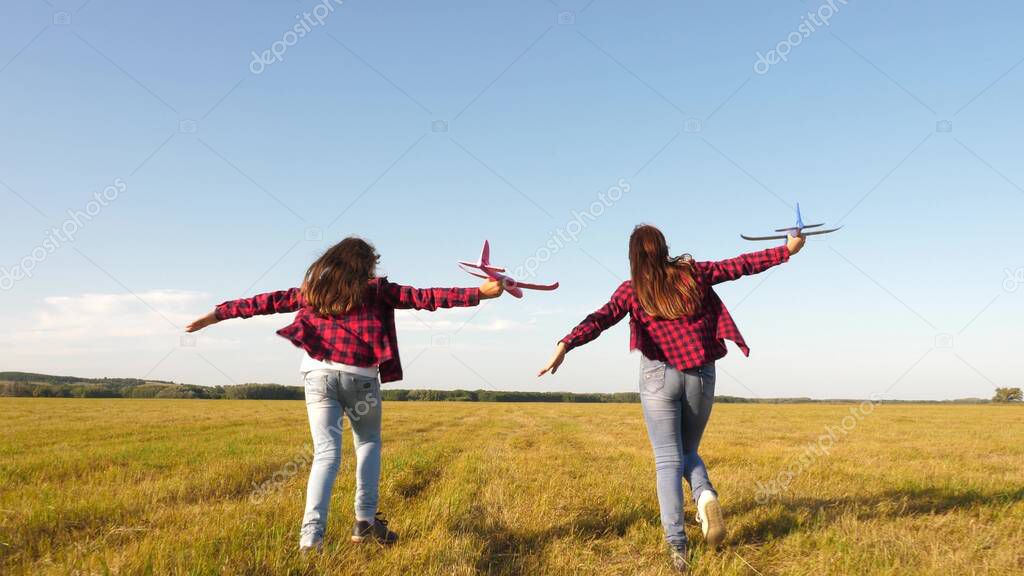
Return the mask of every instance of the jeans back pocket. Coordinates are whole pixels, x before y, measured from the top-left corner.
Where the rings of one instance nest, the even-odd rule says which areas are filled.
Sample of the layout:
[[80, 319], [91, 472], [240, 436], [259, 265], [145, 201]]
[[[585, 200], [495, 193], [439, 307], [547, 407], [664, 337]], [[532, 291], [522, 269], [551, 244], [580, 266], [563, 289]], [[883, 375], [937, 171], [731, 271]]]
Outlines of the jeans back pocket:
[[304, 379], [304, 387], [305, 397], [307, 402], [316, 402], [324, 399], [328, 394], [330, 374], [325, 371], [317, 370], [305, 374]]
[[379, 422], [381, 411], [380, 383], [377, 377], [370, 377], [343, 373], [341, 381], [342, 395], [347, 413], [354, 426], [364, 418], [370, 418], [369, 422]]
[[641, 386], [642, 390], [652, 394], [658, 392], [664, 387], [666, 379], [666, 372], [667, 366], [663, 363], [659, 362], [657, 363], [643, 364], [641, 370]]

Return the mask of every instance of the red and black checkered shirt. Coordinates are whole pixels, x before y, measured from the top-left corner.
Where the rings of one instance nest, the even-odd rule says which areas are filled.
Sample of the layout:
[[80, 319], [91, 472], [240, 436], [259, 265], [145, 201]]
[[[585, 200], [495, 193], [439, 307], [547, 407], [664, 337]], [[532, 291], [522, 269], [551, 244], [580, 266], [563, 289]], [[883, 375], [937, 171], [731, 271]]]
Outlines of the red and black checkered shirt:
[[638, 350], [648, 358], [663, 361], [679, 370], [695, 368], [724, 357], [727, 352], [724, 340], [733, 340], [745, 355], [749, 355], [749, 349], [725, 306], [711, 286], [718, 283], [733, 280], [745, 275], [755, 274], [789, 260], [789, 252], [786, 245], [716, 262], [697, 262], [695, 280], [703, 298], [701, 308], [695, 316], [669, 320], [652, 318], [640, 305], [630, 281], [622, 282], [606, 305], [589, 315], [562, 340], [568, 351], [596, 339], [602, 331], [618, 323], [626, 314], [630, 313], [630, 350]]
[[340, 316], [322, 316], [306, 303], [299, 288], [262, 294], [249, 298], [225, 302], [216, 307], [216, 317], [221, 320], [231, 318], [248, 318], [252, 316], [299, 311], [293, 322], [276, 333], [303, 349], [313, 358], [362, 367], [378, 366], [381, 382], [399, 381], [403, 376], [399, 353], [394, 314], [395, 309], [435, 310], [439, 308], [464, 307], [479, 305], [480, 293], [478, 288], [443, 288], [419, 289], [389, 282], [386, 278], [376, 278], [368, 283], [366, 296], [360, 306]]

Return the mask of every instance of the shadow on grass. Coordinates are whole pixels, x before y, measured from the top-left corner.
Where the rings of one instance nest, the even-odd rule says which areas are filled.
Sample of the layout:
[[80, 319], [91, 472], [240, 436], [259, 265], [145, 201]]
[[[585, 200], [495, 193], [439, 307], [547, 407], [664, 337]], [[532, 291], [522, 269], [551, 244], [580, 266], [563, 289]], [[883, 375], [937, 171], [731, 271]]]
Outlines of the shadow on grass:
[[733, 545], [756, 544], [783, 537], [804, 527], [832, 523], [842, 517], [854, 517], [860, 520], [931, 515], [997, 505], [1008, 505], [1024, 501], [1024, 486], [993, 492], [983, 492], [976, 490], [956, 490], [938, 487], [922, 487], [886, 491], [882, 493], [857, 497], [829, 498], [799, 497], [778, 499], [762, 505], [748, 500], [734, 507], [728, 507], [726, 511], [730, 516], [736, 517], [762, 510], [768, 510], [768, 516], [734, 531], [728, 542]]
[[411, 500], [421, 495], [439, 480], [447, 466], [452, 462], [464, 451], [460, 448], [447, 447], [442, 449], [431, 451], [425, 451], [404, 455], [395, 459], [395, 469], [391, 471], [388, 483], [384, 488], [384, 492], [396, 495], [404, 500]]
[[609, 510], [587, 510], [574, 519], [570, 519], [542, 530], [527, 530], [515, 529], [476, 506], [455, 528], [473, 535], [484, 543], [476, 564], [477, 573], [495, 575], [516, 575], [532, 573], [529, 561], [543, 554], [544, 550], [554, 542], [564, 538], [571, 538], [585, 541], [614, 537], [622, 537], [635, 525], [651, 525], [657, 523], [657, 515], [641, 509], [636, 509], [626, 512], [616, 512]]

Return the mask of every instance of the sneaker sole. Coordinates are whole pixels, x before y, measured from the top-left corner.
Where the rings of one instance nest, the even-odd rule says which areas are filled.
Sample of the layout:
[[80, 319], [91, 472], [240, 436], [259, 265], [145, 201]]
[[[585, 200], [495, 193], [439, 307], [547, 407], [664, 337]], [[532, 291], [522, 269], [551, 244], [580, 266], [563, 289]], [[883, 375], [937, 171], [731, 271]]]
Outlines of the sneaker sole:
[[708, 526], [708, 530], [705, 536], [708, 545], [717, 548], [721, 546], [725, 540], [726, 534], [723, 512], [720, 504], [717, 500], [713, 500], [706, 505], [704, 511]]

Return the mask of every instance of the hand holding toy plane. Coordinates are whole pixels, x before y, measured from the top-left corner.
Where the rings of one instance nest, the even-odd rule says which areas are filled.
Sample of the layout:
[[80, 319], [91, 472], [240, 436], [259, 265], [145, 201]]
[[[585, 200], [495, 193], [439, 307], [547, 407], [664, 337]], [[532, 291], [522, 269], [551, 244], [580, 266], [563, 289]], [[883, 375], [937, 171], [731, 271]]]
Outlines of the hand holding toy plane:
[[458, 262], [459, 266], [468, 273], [479, 278], [491, 279], [501, 282], [507, 292], [516, 298], [522, 298], [523, 294], [522, 289], [549, 291], [557, 289], [559, 285], [557, 282], [545, 285], [520, 282], [504, 274], [505, 268], [490, 265], [489, 248], [489, 242], [485, 240], [479, 261], [475, 263], [462, 261]]

